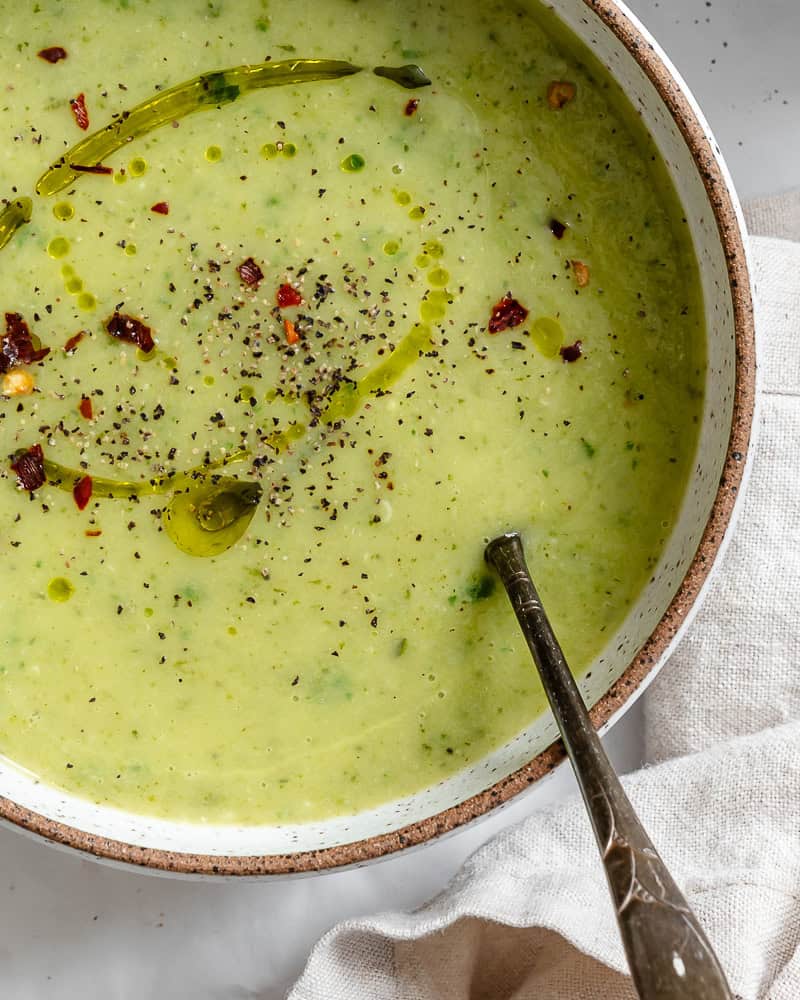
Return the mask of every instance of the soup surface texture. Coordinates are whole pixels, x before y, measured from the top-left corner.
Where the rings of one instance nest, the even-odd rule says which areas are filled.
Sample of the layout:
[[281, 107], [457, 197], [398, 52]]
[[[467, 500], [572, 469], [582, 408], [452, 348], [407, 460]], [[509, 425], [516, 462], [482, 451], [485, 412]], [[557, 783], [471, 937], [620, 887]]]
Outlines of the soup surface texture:
[[[0, 753], [47, 782], [94, 801], [170, 818], [219, 823], [300, 822], [365, 809], [435, 783], [517, 736], [544, 708], [544, 698], [504, 595], [483, 566], [483, 544], [502, 530], [520, 529], [546, 606], [576, 672], [588, 670], [648, 580], [676, 518], [695, 450], [705, 371], [702, 310], [691, 238], [652, 142], [606, 72], [542, 10], [510, 1], [187, 0], [162, 3], [42, 0], [6, 6], [0, 37], [9, 83], [0, 110], [0, 175], [8, 206], [2, 218], [2, 452], [3, 638], [0, 662]], [[110, 122], [132, 133], [110, 150], [83, 141]], [[305, 59], [348, 61], [362, 70], [309, 67]], [[267, 61], [268, 71], [214, 72]], [[205, 75], [174, 98], [163, 93]]]

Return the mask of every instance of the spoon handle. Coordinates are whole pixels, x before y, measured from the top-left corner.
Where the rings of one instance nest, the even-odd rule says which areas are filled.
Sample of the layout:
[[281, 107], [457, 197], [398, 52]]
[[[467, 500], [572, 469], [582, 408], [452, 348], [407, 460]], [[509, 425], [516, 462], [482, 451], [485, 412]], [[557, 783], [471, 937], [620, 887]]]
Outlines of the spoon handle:
[[486, 559], [499, 573], [537, 666], [582, 793], [602, 857], [633, 982], [642, 1000], [732, 1000], [732, 995], [718, 961], [698, 921], [648, 837], [606, 755], [532, 581], [526, 562], [519, 533], [513, 532], [494, 539], [486, 548]]

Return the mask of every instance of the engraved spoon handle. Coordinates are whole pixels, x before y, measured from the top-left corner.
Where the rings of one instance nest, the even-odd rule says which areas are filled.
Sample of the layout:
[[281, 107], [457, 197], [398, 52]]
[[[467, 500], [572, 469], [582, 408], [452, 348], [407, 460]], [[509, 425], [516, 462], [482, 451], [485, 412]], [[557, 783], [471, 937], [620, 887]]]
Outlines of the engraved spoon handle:
[[632, 807], [592, 725], [584, 703], [545, 613], [526, 564], [520, 535], [514, 531], [492, 540], [485, 550], [486, 561], [499, 573], [530, 649], [578, 781], [592, 823], [615, 906], [620, 931], [635, 987], [643, 1000], [732, 1000], [732, 995], [718, 961], [698, 921], [654, 847]]

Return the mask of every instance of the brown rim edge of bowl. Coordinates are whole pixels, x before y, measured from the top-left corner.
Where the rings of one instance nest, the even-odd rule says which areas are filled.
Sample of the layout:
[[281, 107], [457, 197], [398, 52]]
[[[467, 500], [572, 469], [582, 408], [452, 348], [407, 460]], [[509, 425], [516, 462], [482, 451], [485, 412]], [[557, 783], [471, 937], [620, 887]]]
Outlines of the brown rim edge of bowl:
[[[590, 712], [594, 726], [599, 728], [619, 709], [653, 669], [683, 623], [709, 573], [731, 517], [743, 476], [755, 405], [755, 337], [753, 309], [743, 238], [731, 195], [708, 137], [682, 90], [648, 40], [613, 0], [582, 0], [629, 50], [668, 108], [693, 157], [712, 206], [727, 264], [736, 335], [736, 376], [731, 433], [719, 486], [700, 544], [682, 582], [659, 624], [626, 670]], [[366, 862], [424, 842], [462, 826], [507, 801], [554, 769], [564, 756], [561, 742], [555, 742], [517, 771], [482, 792], [431, 817], [393, 832], [320, 850], [278, 855], [214, 856], [145, 848], [88, 833], [24, 808], [0, 795], [0, 818], [51, 841], [105, 859], [156, 870], [187, 874], [256, 876], [322, 871]]]

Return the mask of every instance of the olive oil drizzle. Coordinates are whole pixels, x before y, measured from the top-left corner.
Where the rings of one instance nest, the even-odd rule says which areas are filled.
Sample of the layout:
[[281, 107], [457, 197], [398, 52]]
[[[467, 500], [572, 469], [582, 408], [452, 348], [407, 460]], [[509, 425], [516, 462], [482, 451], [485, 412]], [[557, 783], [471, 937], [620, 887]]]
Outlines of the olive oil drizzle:
[[[224, 106], [237, 100], [243, 93], [268, 87], [336, 79], [362, 72], [360, 67], [338, 60], [302, 59], [238, 66], [226, 70], [203, 74], [167, 90], [125, 112], [71, 148], [42, 174], [35, 187], [40, 197], [57, 194], [88, 172], [98, 172], [103, 160], [133, 140], [195, 112]], [[247, 450], [240, 450], [222, 460], [183, 472], [174, 471], [139, 482], [91, 476], [93, 498], [130, 500], [147, 495], [173, 495], [164, 512], [164, 529], [176, 546], [190, 555], [211, 556], [223, 553], [242, 537], [253, 517], [263, 494], [259, 483], [219, 474], [216, 470], [248, 457]], [[382, 395], [431, 344], [431, 328], [417, 323], [388, 358], [357, 382], [343, 382], [333, 395], [322, 419], [328, 425], [354, 414], [369, 395]], [[20, 198], [8, 203], [0, 215], [0, 250], [32, 216], [32, 199]], [[431, 81], [418, 65], [374, 68], [374, 74], [410, 90], [431, 85]], [[88, 474], [44, 458], [44, 471], [49, 483], [68, 493]], [[267, 443], [278, 453], [305, 437], [307, 426], [298, 423], [281, 432], [274, 432]]]
[[[263, 88], [337, 79], [361, 72], [361, 67], [340, 60], [298, 59], [239, 66], [228, 69], [204, 74], [162, 92], [119, 115], [102, 129], [87, 137], [70, 149], [47, 169], [36, 184], [37, 195], [46, 196], [56, 194], [77, 180], [89, 168], [98, 167], [109, 156], [131, 141], [197, 111], [219, 108], [235, 101], [243, 94]], [[393, 81], [409, 90], [430, 85], [431, 81], [418, 66], [408, 65], [400, 67], [377, 67], [373, 73]], [[76, 164], [84, 170], [74, 169]]]
[[200, 476], [199, 481], [187, 490], [176, 493], [164, 511], [163, 523], [166, 533], [180, 550], [192, 556], [211, 557], [222, 554], [230, 548], [243, 536], [254, 516], [262, 496], [262, 487], [258, 483], [225, 476]]
[[26, 197], [22, 197], [9, 202], [0, 214], [0, 250], [4, 247], [22, 226], [30, 222], [32, 215], [32, 200]]
[[339, 60], [301, 59], [238, 66], [225, 70], [202, 74], [190, 80], [168, 89], [124, 112], [106, 126], [75, 145], [49, 167], [37, 182], [36, 192], [43, 196], [55, 194], [76, 180], [82, 173], [73, 169], [72, 164], [95, 166], [129, 142], [197, 111], [219, 108], [235, 101], [243, 94], [257, 89], [340, 78], [360, 72], [360, 67]]
[[[223, 459], [196, 467], [185, 472], [171, 472], [142, 481], [128, 481], [92, 476], [92, 496], [109, 499], [128, 499], [148, 495], [166, 495], [191, 488], [194, 483], [206, 480], [214, 475], [217, 470], [248, 458], [250, 453], [244, 449], [239, 449]], [[43, 465], [45, 474], [49, 483], [63, 491], [71, 493], [76, 482], [83, 478], [89, 473], [72, 469], [45, 457]], [[17, 454], [24, 454], [24, 449]]]
[[[131, 499], [149, 495], [173, 495], [164, 510], [164, 524], [167, 535], [179, 549], [193, 556], [216, 556], [227, 550], [243, 536], [254, 515], [262, 496], [262, 489], [259, 483], [220, 474], [217, 470], [250, 457], [246, 450], [240, 449], [223, 459], [183, 472], [173, 472], [144, 481], [125, 481], [92, 476], [92, 496], [107, 499]], [[48, 459], [44, 459], [44, 470], [49, 483], [66, 492], [72, 492], [76, 484], [87, 475]]]
[[390, 356], [357, 381], [341, 383], [331, 398], [328, 406], [322, 416], [323, 422], [330, 425], [355, 414], [367, 397], [380, 395], [388, 390], [405, 372], [431, 345], [431, 328], [424, 324], [416, 324], [395, 348]]
[[399, 67], [375, 67], [373, 73], [377, 76], [388, 79], [407, 89], [417, 89], [431, 85], [432, 82], [418, 65], [409, 64]]

